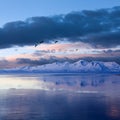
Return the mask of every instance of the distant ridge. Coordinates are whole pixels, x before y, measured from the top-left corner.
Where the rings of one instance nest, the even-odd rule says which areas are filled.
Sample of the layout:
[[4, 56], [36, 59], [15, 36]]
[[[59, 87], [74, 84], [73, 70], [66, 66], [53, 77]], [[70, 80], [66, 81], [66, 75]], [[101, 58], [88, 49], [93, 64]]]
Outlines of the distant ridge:
[[9, 69], [0, 70], [0, 73], [25, 73], [23, 72], [32, 73], [120, 73], [120, 65], [115, 62], [105, 62], [95, 61], [89, 62], [85, 60], [79, 60], [79, 61], [72, 63], [66, 62], [62, 62], [64, 63], [57, 62], [50, 64], [43, 65], [37, 66], [27, 66], [15, 68]]

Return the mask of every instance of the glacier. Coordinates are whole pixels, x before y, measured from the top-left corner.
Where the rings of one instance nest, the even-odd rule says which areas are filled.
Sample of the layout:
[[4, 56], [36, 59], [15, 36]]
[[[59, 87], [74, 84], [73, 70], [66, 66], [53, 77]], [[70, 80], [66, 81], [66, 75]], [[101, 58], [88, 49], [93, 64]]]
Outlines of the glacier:
[[109, 62], [93, 61], [89, 62], [85, 60], [79, 60], [79, 61], [72, 63], [66, 62], [62, 62], [64, 63], [57, 62], [50, 64], [35, 66], [28, 66], [30, 65], [26, 66], [18, 67], [10, 69], [6, 69], [0, 70], [0, 73], [9, 72], [7, 73], [11, 72], [10, 73], [12, 72], [15, 73], [19, 72], [23, 73], [21, 72], [36, 73], [120, 73], [120, 65], [115, 62]]

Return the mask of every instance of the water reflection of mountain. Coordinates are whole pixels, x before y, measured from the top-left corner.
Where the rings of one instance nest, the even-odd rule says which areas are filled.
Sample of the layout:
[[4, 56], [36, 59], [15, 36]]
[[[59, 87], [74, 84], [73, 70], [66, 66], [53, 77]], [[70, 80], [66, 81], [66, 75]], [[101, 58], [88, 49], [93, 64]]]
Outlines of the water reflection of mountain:
[[75, 86], [79, 85], [81, 87], [85, 87], [89, 86], [94, 87], [104, 86], [106, 84], [119, 84], [120, 82], [117, 80], [119, 80], [119, 76], [115, 75], [83, 75], [75, 76], [77, 75], [73, 76], [75, 75], [71, 76], [63, 76], [57, 75], [59, 76], [52, 76], [48, 77], [50, 76], [45, 76], [43, 77], [43, 81], [46, 83], [53, 83], [57, 86], [64, 85], [71, 86]]

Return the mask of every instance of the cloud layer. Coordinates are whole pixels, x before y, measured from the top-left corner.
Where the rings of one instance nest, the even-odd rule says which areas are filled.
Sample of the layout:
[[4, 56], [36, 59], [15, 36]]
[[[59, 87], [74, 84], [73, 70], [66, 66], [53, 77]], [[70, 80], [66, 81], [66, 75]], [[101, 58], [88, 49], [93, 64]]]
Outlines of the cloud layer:
[[53, 63], [58, 62], [62, 63], [63, 62], [75, 62], [80, 59], [73, 59], [65, 57], [64, 58], [60, 58], [53, 56], [48, 57], [50, 58], [41, 58], [38, 60], [34, 60], [27, 58], [18, 58], [17, 60], [17, 64], [24, 64], [33, 66], [40, 65], [44, 65]]
[[1, 28], [0, 29], [0, 48], [6, 48], [14, 46], [34, 45], [35, 44], [43, 41], [46, 43], [50, 43], [57, 39], [61, 40], [66, 40], [72, 42], [81, 42], [88, 43], [92, 45], [97, 48], [101, 48], [102, 47], [106, 48], [113, 47], [120, 45], [120, 7], [113, 7], [115, 8], [107, 9], [101, 9], [93, 11], [88, 10], [84, 10], [79, 12], [72, 12], [65, 15], [58, 15], [50, 17], [35, 17], [29, 18], [24, 21], [19, 21], [7, 23]]
[[27, 58], [18, 58], [17, 60], [17, 64], [26, 65], [35, 66], [40, 65], [44, 65], [53, 63], [57, 62], [55, 63], [61, 63], [66, 62], [73, 63], [78, 61], [79, 60], [85, 60], [91, 62], [92, 61], [96, 61], [111, 62], [115, 62], [119, 64], [120, 64], [120, 57], [85, 57], [79, 58], [81, 57], [77, 58], [71, 58], [63, 57], [65, 58], [60, 58], [53, 56], [49, 57], [48, 59], [46, 58], [42, 58], [38, 60], [34, 60]]

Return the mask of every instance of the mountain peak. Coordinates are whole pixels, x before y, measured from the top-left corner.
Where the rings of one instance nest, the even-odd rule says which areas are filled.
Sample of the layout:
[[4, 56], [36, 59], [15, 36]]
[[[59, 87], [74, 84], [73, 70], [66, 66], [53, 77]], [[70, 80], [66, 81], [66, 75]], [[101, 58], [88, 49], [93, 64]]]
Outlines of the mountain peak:
[[[70, 73], [120, 73], [120, 65], [115, 62], [107, 62], [93, 61], [89, 62], [85, 60], [80, 60], [78, 61], [73, 63], [65, 62], [61, 63], [57, 62], [55, 63], [49, 64], [38, 66], [25, 66], [20, 68], [10, 69], [8, 69], [3, 71], [10, 72], [31, 72], [35, 73], [33, 72], [42, 73], [67, 73], [65, 72]], [[1, 70], [0, 72], [2, 72]]]

